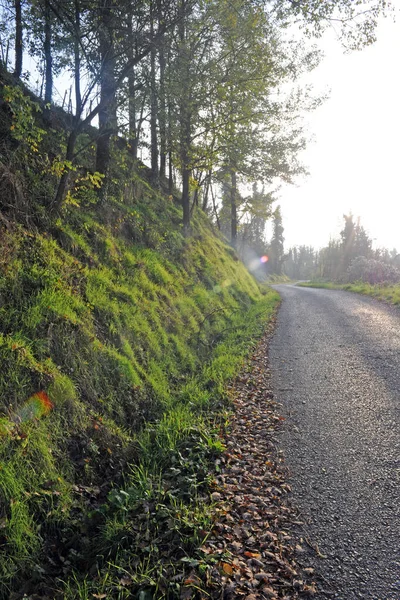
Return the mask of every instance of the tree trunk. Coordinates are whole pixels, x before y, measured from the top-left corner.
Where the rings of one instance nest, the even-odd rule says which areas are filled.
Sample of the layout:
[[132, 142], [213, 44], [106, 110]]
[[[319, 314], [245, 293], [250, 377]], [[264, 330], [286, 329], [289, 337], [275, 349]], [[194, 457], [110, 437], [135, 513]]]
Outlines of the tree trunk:
[[164, 52], [160, 50], [159, 62], [160, 60], [160, 102], [159, 119], [160, 141], [160, 177], [165, 180], [166, 175], [167, 140], [166, 125], [166, 111], [165, 88], [165, 68], [166, 64]]
[[191, 170], [185, 167], [182, 172], [182, 197], [183, 219], [183, 226], [184, 236], [188, 237], [190, 233], [190, 180]]
[[172, 151], [171, 148], [168, 152], [168, 191], [170, 195], [172, 194], [173, 190], [173, 164], [172, 155]]
[[[114, 70], [115, 66], [114, 35], [112, 26], [113, 18], [112, 12], [113, 6], [113, 0], [99, 0], [100, 27], [99, 28], [99, 43], [101, 59], [100, 94], [100, 104], [104, 101], [102, 108], [98, 111], [99, 129], [99, 136], [97, 140], [96, 157], [96, 170], [104, 175], [103, 185], [100, 189], [98, 194], [100, 202], [104, 202], [107, 197], [109, 167], [111, 156], [111, 137], [115, 129], [116, 123], [115, 80]], [[104, 100], [111, 97], [110, 102]]]
[[213, 171], [209, 170], [207, 175], [205, 188], [202, 205], [202, 210], [205, 212], [207, 210], [208, 206], [209, 193], [211, 185], [211, 180], [212, 172]]
[[191, 174], [190, 155], [191, 133], [191, 102], [189, 90], [189, 78], [190, 74], [189, 69], [189, 61], [186, 37], [185, 22], [186, 0], [181, 0], [181, 17], [179, 23], [179, 35], [180, 43], [178, 63], [181, 77], [183, 83], [180, 99], [179, 111], [180, 127], [180, 150], [182, 185], [182, 195], [183, 223], [184, 235], [188, 236], [190, 232], [190, 178]]
[[[163, 34], [160, 40], [159, 56], [160, 78], [159, 121], [160, 149], [160, 176], [161, 180], [165, 180], [166, 176], [167, 137], [166, 126], [166, 101], [165, 78], [166, 63], [165, 50], [165, 35]], [[159, 2], [159, 10], [161, 16], [161, 7]], [[158, 19], [162, 19], [160, 15]]]
[[80, 51], [81, 23], [80, 3], [79, 0], [75, 0], [74, 9], [75, 7], [75, 21], [74, 44], [74, 70], [75, 92], [75, 98], [76, 110], [75, 112], [77, 119], [80, 119], [82, 111], [82, 101], [80, 83], [80, 66], [81, 62]]
[[22, 16], [22, 9], [21, 0], [15, 0], [15, 65], [14, 76], [19, 79], [22, 73], [23, 53], [23, 39]]
[[[64, 201], [67, 192], [70, 176], [70, 171], [66, 170], [61, 177], [59, 183], [57, 190], [56, 195], [52, 204], [51, 211], [55, 212], [59, 211]], [[78, 135], [78, 130], [74, 129], [70, 134], [68, 139], [65, 159], [72, 163], [74, 156], [74, 151], [76, 142]]]
[[191, 210], [191, 215], [193, 214], [194, 208], [199, 206], [199, 189], [197, 186], [194, 192], [192, 205]]
[[171, 103], [170, 98], [168, 98], [167, 119], [167, 138], [168, 160], [168, 191], [171, 196], [173, 189], [173, 164], [172, 143], [172, 125], [171, 121], [172, 117], [171, 112]]
[[[150, 129], [151, 167], [151, 174], [153, 182], [157, 183], [159, 174], [158, 167], [158, 150], [157, 127], [158, 106], [157, 97], [156, 70], [156, 47], [153, 43], [150, 54]], [[154, 2], [152, 0], [150, 4], [150, 33], [151, 39], [154, 39]]]
[[44, 43], [45, 69], [45, 92], [44, 101], [46, 105], [50, 105], [52, 103], [53, 85], [52, 56], [52, 51], [51, 44], [52, 40], [51, 21], [51, 13], [50, 0], [45, 0], [44, 15], [44, 32], [45, 36]]
[[128, 91], [129, 95], [128, 102], [129, 133], [129, 140], [130, 152], [134, 159], [137, 159], [138, 147], [138, 133], [136, 125], [137, 116], [136, 115], [136, 99], [135, 76], [135, 70], [133, 67], [128, 77]]
[[[130, 152], [134, 159], [137, 159], [138, 151], [139, 133], [137, 123], [137, 104], [136, 81], [136, 76], [135, 67], [133, 66], [130, 70], [128, 76], [128, 139], [130, 150]], [[133, 27], [133, 11], [129, 9], [128, 18], [128, 56], [133, 62], [136, 50], [135, 37]]]
[[231, 181], [230, 194], [231, 216], [231, 243], [234, 248], [238, 247], [237, 246], [237, 207], [236, 203], [237, 189], [237, 176], [236, 172], [233, 167], [231, 170]]
[[216, 201], [214, 193], [212, 186], [210, 186], [211, 191], [211, 195], [213, 204], [213, 208], [214, 214], [216, 218], [217, 226], [219, 231], [221, 231], [221, 226], [219, 218], [218, 211], [216, 203]]

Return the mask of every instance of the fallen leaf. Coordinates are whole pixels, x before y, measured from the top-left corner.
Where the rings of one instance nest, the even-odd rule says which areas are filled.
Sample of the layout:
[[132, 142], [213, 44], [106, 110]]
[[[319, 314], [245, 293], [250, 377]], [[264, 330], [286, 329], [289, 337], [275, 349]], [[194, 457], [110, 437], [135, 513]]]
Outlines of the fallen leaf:
[[222, 568], [225, 573], [229, 575], [231, 575], [233, 574], [233, 570], [232, 566], [228, 563], [222, 563]]
[[246, 557], [251, 558], [261, 558], [261, 554], [256, 552], [245, 551], [244, 554]]

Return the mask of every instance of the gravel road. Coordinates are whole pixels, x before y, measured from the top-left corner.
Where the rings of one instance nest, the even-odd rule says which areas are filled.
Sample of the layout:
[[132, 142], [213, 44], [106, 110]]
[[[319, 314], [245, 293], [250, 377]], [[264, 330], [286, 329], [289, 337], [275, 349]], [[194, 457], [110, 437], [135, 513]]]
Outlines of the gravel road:
[[[287, 420], [282, 442], [293, 493], [292, 499], [299, 509], [305, 525], [300, 534], [308, 541], [303, 545], [307, 549], [301, 557], [304, 566], [313, 566], [319, 574], [317, 598], [338, 598], [342, 600], [400, 600], [400, 310], [369, 298], [341, 291], [286, 286], [274, 286], [283, 298], [276, 331], [270, 345], [270, 360], [275, 398], [283, 405], [283, 413]], [[317, 552], [311, 551], [308, 544], [313, 545]]]

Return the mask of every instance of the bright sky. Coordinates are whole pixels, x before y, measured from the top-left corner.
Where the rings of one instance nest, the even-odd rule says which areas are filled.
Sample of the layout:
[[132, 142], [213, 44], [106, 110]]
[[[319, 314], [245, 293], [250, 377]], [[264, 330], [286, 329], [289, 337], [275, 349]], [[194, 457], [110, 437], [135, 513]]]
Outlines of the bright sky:
[[342, 226], [342, 215], [351, 212], [361, 218], [361, 223], [375, 241], [374, 245], [400, 249], [400, 14], [394, 24], [392, 19], [383, 19], [379, 26], [377, 43], [360, 51], [346, 54], [331, 32], [320, 42], [326, 57], [311, 77], [317, 89], [324, 90], [330, 89], [330, 98], [316, 111], [307, 117], [310, 132], [315, 140], [304, 153], [303, 160], [311, 174], [294, 186], [281, 188], [279, 203], [282, 209], [285, 243], [285, 247], [302, 244], [311, 245], [317, 248], [327, 245], [330, 237], [337, 237]]

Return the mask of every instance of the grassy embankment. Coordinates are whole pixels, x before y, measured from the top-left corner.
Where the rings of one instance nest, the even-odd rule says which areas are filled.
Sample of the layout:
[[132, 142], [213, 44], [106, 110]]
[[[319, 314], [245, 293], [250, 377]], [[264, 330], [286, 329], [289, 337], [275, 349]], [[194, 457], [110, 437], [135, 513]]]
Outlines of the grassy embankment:
[[329, 289], [336, 289], [350, 291], [374, 297], [394, 305], [400, 305], [400, 284], [394, 284], [389, 285], [385, 284], [380, 284], [372, 285], [367, 283], [361, 282], [345, 284], [339, 284], [331, 282], [309, 281], [311, 282], [303, 282], [296, 285], [304, 287], [309, 287]]
[[[181, 211], [125, 165], [124, 180], [116, 176], [113, 195], [100, 209], [91, 201], [67, 205], [61, 217], [43, 227], [38, 219], [12, 218], [14, 198], [3, 198], [6, 191], [24, 190], [27, 205], [40, 186], [49, 196], [55, 192], [50, 181], [34, 171], [40, 152], [27, 162], [30, 171], [18, 171], [20, 145], [3, 171], [3, 195], [0, 228], [0, 356], [2, 370], [0, 380], [0, 599], [29, 596], [67, 599], [180, 597], [185, 576], [194, 565], [205, 573], [208, 565], [195, 554], [210, 528], [210, 459], [222, 450], [218, 433], [229, 409], [226, 384], [234, 376], [276, 308], [279, 296], [269, 288], [261, 290], [228, 246], [212, 230], [204, 214], [194, 216], [192, 238], [185, 240], [181, 232]], [[45, 212], [39, 207], [36, 212], [42, 220]]]

